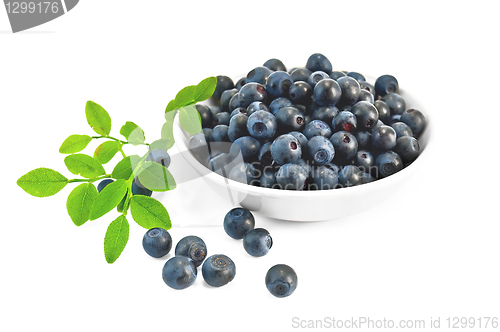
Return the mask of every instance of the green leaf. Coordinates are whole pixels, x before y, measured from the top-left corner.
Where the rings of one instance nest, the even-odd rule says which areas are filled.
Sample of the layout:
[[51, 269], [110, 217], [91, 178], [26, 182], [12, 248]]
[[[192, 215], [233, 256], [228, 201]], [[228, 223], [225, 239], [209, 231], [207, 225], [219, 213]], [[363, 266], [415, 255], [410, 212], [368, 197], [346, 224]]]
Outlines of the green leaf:
[[211, 97], [213, 94], [216, 88], [217, 84], [217, 78], [215, 77], [210, 77], [203, 80], [197, 85], [195, 90], [194, 93], [193, 98], [195, 102], [203, 101]]
[[27, 173], [17, 180], [17, 185], [21, 187], [25, 191], [29, 194], [38, 197], [46, 197], [51, 196], [55, 194], [61, 190], [66, 186], [68, 179], [58, 172], [51, 169], [45, 168], [38, 168]]
[[178, 107], [181, 107], [186, 106], [194, 102], [194, 95], [196, 88], [195, 84], [184, 88], [180, 90], [177, 94], [175, 98], [176, 104], [177, 102]]
[[120, 142], [114, 141], [106, 141], [97, 147], [94, 153], [94, 158], [102, 164], [105, 164], [109, 162], [115, 155], [119, 150], [120, 148]]
[[174, 189], [176, 185], [174, 179], [168, 169], [162, 165], [151, 161], [147, 161], [142, 164], [139, 172], [138, 178], [140, 183], [145, 187], [153, 191], [166, 191]]
[[119, 179], [107, 185], [97, 196], [91, 209], [89, 219], [93, 220], [97, 219], [104, 215], [116, 207], [120, 202], [123, 198], [127, 192], [128, 186], [128, 182], [122, 179]]
[[187, 106], [189, 107], [184, 107], [179, 110], [179, 121], [180, 125], [184, 130], [193, 135], [201, 132], [202, 130], [201, 118], [199, 113], [194, 106]]
[[106, 261], [110, 264], [116, 261], [124, 249], [128, 241], [129, 235], [129, 225], [125, 215], [121, 215], [109, 224], [105, 235], [104, 244], [104, 249], [105, 257]]
[[169, 114], [168, 113], [173, 111], [179, 108], [175, 99], [172, 99], [168, 104], [166, 108], [165, 113]]
[[126, 124], [121, 128], [120, 133], [122, 135], [126, 138], [128, 142], [134, 145], [136, 145], [141, 144], [145, 142], [145, 136], [143, 130], [133, 122], [126, 122]]
[[117, 206], [117, 211], [120, 213], [122, 213], [124, 208], [125, 202], [127, 198], [126, 194]]
[[149, 150], [161, 149], [164, 150], [169, 150], [174, 144], [175, 143], [173, 139], [161, 139], [153, 142], [149, 145]]
[[90, 212], [93, 204], [98, 194], [96, 187], [91, 183], [84, 183], [74, 188], [68, 197], [66, 206], [69, 215], [76, 226], [80, 226], [84, 224], [89, 218]]
[[112, 172], [112, 178], [128, 180], [132, 174], [133, 171], [142, 158], [137, 155], [130, 155], [132, 156], [128, 156], [120, 161], [115, 167]]
[[85, 111], [88, 124], [90, 125], [95, 132], [101, 135], [106, 136], [110, 134], [111, 128], [111, 119], [109, 115], [104, 108], [97, 104], [89, 100], [86, 105]]
[[100, 162], [92, 157], [84, 154], [75, 154], [65, 157], [64, 161], [67, 167], [70, 172], [76, 175], [80, 174], [82, 177], [89, 178], [94, 178], [105, 174], [105, 170]]
[[132, 216], [137, 223], [141, 226], [147, 229], [159, 227], [167, 230], [171, 228], [171, 223], [169, 215], [166, 209], [160, 202], [153, 198], [146, 196], [140, 195], [132, 196], [130, 204], [130, 209]]
[[59, 150], [60, 153], [65, 154], [70, 154], [78, 152], [84, 149], [92, 139], [90, 136], [86, 135], [71, 135], [63, 142]]

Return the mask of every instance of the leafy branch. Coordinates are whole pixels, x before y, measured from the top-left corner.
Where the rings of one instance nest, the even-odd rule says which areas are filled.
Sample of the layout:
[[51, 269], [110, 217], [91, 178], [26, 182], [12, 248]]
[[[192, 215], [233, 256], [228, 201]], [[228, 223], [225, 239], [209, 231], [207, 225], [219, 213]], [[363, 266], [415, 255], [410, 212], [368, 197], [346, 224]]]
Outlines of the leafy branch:
[[[216, 77], [209, 77], [195, 86], [189, 86], [181, 90], [168, 105], [165, 114], [166, 121], [161, 130], [161, 138], [151, 143], [146, 143], [143, 130], [133, 122], [126, 122], [119, 131], [125, 140], [110, 136], [111, 128], [111, 119], [107, 111], [97, 103], [88, 100], [85, 108], [86, 120], [97, 136], [74, 134], [65, 139], [59, 149], [60, 154], [67, 154], [64, 161], [69, 172], [82, 178], [69, 179], [57, 171], [47, 168], [37, 168], [19, 178], [16, 183], [29, 194], [38, 197], [49, 197], [59, 192], [69, 183], [81, 183], [69, 193], [66, 205], [68, 215], [76, 226], [80, 226], [91, 220], [99, 219], [116, 208], [120, 215], [109, 224], [104, 239], [104, 252], [106, 261], [111, 264], [120, 256], [128, 241], [129, 235], [129, 224], [126, 217], [129, 209], [135, 222], [146, 229], [157, 228], [171, 229], [171, 222], [168, 212], [162, 204], [152, 197], [133, 194], [132, 186], [136, 178], [143, 186], [152, 191], [168, 191], [176, 188], [175, 180], [167, 168], [160, 164], [147, 160], [149, 151], [159, 149], [168, 150], [174, 145], [173, 130], [173, 120], [178, 111], [180, 124], [183, 129], [193, 134], [201, 132], [201, 119], [193, 105], [210, 97], [215, 90], [217, 82]], [[122, 147], [127, 144], [147, 146], [149, 150], [145, 155], [126, 155]], [[96, 148], [92, 156], [81, 153], [91, 141], [99, 139], [107, 139]], [[111, 173], [105, 172], [104, 165], [111, 161], [118, 152], [123, 157], [115, 166]], [[104, 179], [114, 180], [99, 192], [93, 183]]]

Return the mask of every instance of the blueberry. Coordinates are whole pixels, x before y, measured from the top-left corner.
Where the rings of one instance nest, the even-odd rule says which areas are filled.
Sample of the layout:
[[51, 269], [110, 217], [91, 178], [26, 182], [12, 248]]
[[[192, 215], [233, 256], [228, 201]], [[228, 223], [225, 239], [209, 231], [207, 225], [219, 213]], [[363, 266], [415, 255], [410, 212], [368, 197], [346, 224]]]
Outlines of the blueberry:
[[338, 184], [338, 173], [331, 168], [326, 166], [320, 166], [316, 167], [312, 173], [312, 182], [309, 187], [310, 189], [317, 190], [324, 190], [335, 189]]
[[378, 77], [375, 83], [375, 95], [378, 96], [383, 97], [388, 94], [391, 93], [397, 93], [398, 91], [398, 86], [399, 88], [398, 82], [396, 78], [390, 75], [383, 75], [379, 77]]
[[244, 162], [245, 163], [240, 163], [233, 167], [230, 172], [228, 178], [235, 181], [246, 184], [253, 185], [258, 178], [259, 174], [256, 168], [250, 163]]
[[231, 112], [230, 117], [230, 119], [236, 115], [237, 114], [243, 114], [247, 116], [248, 116], [247, 111], [248, 110], [242, 107], [239, 107], [235, 109]]
[[176, 256], [169, 259], [165, 264], [162, 271], [162, 277], [165, 283], [170, 287], [177, 290], [184, 289], [190, 286], [195, 282], [197, 275], [197, 270], [195, 265], [192, 260], [187, 257], [180, 256]]
[[305, 168], [301, 165], [289, 163], [281, 166], [276, 175], [276, 179], [281, 188], [285, 190], [303, 190], [308, 179], [309, 175]]
[[328, 79], [330, 78], [328, 74], [322, 71], [316, 71], [312, 73], [307, 80], [307, 83], [313, 88], [315, 87], [317, 83], [324, 79]]
[[[214, 126], [221, 125], [229, 125], [230, 118], [231, 116], [229, 112], [221, 112], [217, 114], [214, 119]], [[234, 113], [234, 110], [233, 111]]]
[[310, 157], [316, 165], [324, 165], [331, 162], [335, 154], [334, 148], [332, 144], [328, 139], [323, 136], [315, 136], [310, 138], [308, 142], [308, 146], [307, 150]]
[[235, 111], [233, 110], [239, 107], [243, 107], [241, 105], [240, 99], [239, 92], [235, 94], [231, 97], [231, 98], [228, 104], [228, 111], [230, 112]]
[[329, 75], [331, 79], [338, 80], [339, 78], [347, 76], [344, 72], [338, 71], [332, 71], [330, 75]]
[[301, 158], [292, 164], [300, 165], [299, 166], [303, 167], [307, 174], [307, 177], [310, 177], [312, 172], [312, 167], [309, 163], [309, 161], [307, 161]]
[[217, 76], [217, 83], [216, 88], [212, 96], [215, 100], [219, 101], [223, 92], [234, 88], [234, 83], [230, 77], [225, 76], [219, 75], [221, 76]]
[[298, 280], [296, 272], [289, 266], [284, 264], [277, 264], [269, 269], [267, 273], [265, 278], [265, 282], [266, 286], [270, 293], [276, 297], [281, 298], [286, 297], [292, 294], [295, 290], [297, 288]]
[[361, 184], [364, 184], [369, 183], [375, 181], [375, 179], [371, 174], [362, 172], [364, 173], [361, 173]]
[[411, 129], [408, 125], [403, 122], [396, 122], [390, 125], [395, 130], [397, 138], [399, 138], [405, 136], [413, 136], [413, 133]]
[[270, 98], [274, 99], [279, 97], [288, 96], [289, 90], [293, 83], [293, 79], [291, 77], [287, 72], [281, 71], [277, 71], [270, 74], [267, 80], [266, 86], [266, 90]]
[[378, 176], [382, 178], [389, 176], [403, 169], [403, 163], [399, 155], [393, 151], [389, 151], [379, 155], [376, 159], [375, 163], [378, 170]]
[[321, 106], [316, 109], [312, 115], [312, 119], [315, 120], [320, 120], [328, 124], [332, 123], [334, 117], [339, 113], [339, 109], [337, 107], [333, 106]]
[[369, 149], [367, 148], [371, 147], [371, 132], [367, 131], [358, 131], [354, 133], [355, 138], [356, 137], [358, 144], [358, 149]]
[[335, 160], [342, 163], [348, 162], [354, 158], [357, 152], [358, 146], [357, 140], [356, 140], [355, 136], [348, 132], [344, 131], [340, 131], [333, 134], [330, 138], [330, 140], [335, 150]]
[[264, 166], [273, 166], [274, 162], [274, 160], [272, 156], [271, 151], [272, 142], [268, 142], [268, 143], [263, 144], [260, 150], [258, 158], [259, 162]]
[[395, 123], [400, 122], [401, 122], [401, 115], [397, 114], [393, 115], [392, 115], [388, 123], [389, 126]]
[[195, 107], [198, 112], [200, 115], [202, 123], [202, 127], [204, 128], [213, 126], [213, 116], [208, 106], [200, 104], [196, 104]]
[[258, 139], [269, 139], [273, 137], [276, 133], [278, 126], [277, 120], [273, 114], [267, 111], [260, 110], [253, 113], [248, 117], [247, 125], [247, 129], [250, 135]]
[[214, 119], [215, 119], [215, 118], [219, 113], [223, 112], [221, 108], [219, 106], [215, 106], [211, 105], [213, 106], [208, 106], [210, 111], [211, 111], [212, 114]]
[[247, 78], [245, 77], [240, 78], [235, 84], [235, 88], [239, 91], [247, 82], [248, 84]]
[[288, 163], [295, 162], [302, 157], [302, 150], [299, 141], [293, 136], [288, 134], [284, 134], [276, 138], [273, 142], [271, 146], [271, 153], [273, 158], [278, 164], [283, 165]]
[[277, 173], [274, 169], [270, 168], [265, 168], [260, 178], [260, 187], [266, 188], [281, 189], [281, 188], [277, 182], [276, 177], [276, 173]]
[[372, 133], [377, 129], [383, 125], [385, 125], [382, 121], [378, 120], [374, 127], [372, 128], [371, 133]]
[[148, 230], [143, 237], [142, 245], [147, 254], [155, 258], [159, 258], [164, 256], [170, 252], [172, 245], [172, 239], [168, 231], [164, 229], [160, 228], [153, 228]]
[[152, 191], [148, 189], [141, 184], [140, 183], [137, 177], [135, 177], [131, 187], [132, 195], [138, 195], [149, 196], [149, 198], [152, 194]]
[[255, 102], [253, 102], [247, 107], [246, 112], [247, 110], [247, 115], [249, 116], [255, 112], [258, 111], [263, 110], [261, 111], [266, 111], [270, 112], [268, 108], [263, 102], [257, 101]]
[[204, 128], [203, 127], [202, 132], [205, 137], [206, 142], [208, 142], [213, 141], [212, 132], [213, 134], [213, 129], [211, 128]]
[[311, 71], [305, 68], [298, 68], [290, 72], [290, 74], [294, 82], [299, 81], [307, 81], [311, 75], [312, 73]]
[[323, 166], [319, 166], [321, 167], [325, 167], [335, 172], [335, 174], [338, 174], [340, 172], [341, 168], [337, 165], [332, 163], [329, 163]]
[[97, 187], [97, 191], [100, 193], [107, 185], [115, 181], [112, 179], [105, 179], [100, 181]]
[[227, 213], [224, 219], [223, 225], [225, 231], [228, 235], [234, 239], [243, 239], [244, 236], [255, 227], [255, 220], [253, 214], [247, 209], [238, 207], [240, 208], [234, 208]]
[[222, 125], [216, 125], [213, 129], [212, 134], [212, 138], [214, 142], [230, 142], [230, 140], [228, 134], [229, 127], [230, 126], [221, 124]]
[[169, 155], [167, 151], [162, 149], [154, 149], [149, 152], [146, 159], [148, 161], [152, 161], [162, 165], [166, 168], [168, 168], [170, 164], [171, 160]]
[[294, 107], [291, 106], [287, 107], [283, 107], [278, 110], [275, 114], [278, 130], [280, 133], [292, 131], [300, 131], [305, 127], [304, 118], [304, 114]]
[[313, 98], [315, 102], [319, 105], [335, 105], [340, 100], [342, 92], [340, 86], [336, 81], [329, 78], [327, 78], [318, 82], [314, 87], [313, 94]]
[[308, 59], [306, 64], [306, 68], [312, 72], [317, 71], [321, 71], [325, 72], [329, 75], [332, 71], [332, 65], [330, 61], [322, 54], [318, 53], [313, 53]]
[[351, 112], [356, 116], [357, 122], [357, 129], [360, 130], [371, 131], [378, 121], [379, 117], [378, 110], [373, 104], [366, 101], [359, 101], [351, 107]]
[[303, 133], [306, 137], [309, 140], [316, 136], [322, 136], [327, 138], [331, 138], [330, 137], [332, 133], [330, 126], [326, 123], [320, 120], [313, 120], [309, 123], [308, 123], [304, 129]]
[[362, 172], [371, 173], [374, 165], [375, 163], [375, 159], [372, 154], [368, 151], [364, 150], [358, 150], [356, 155], [354, 159], [356, 165]]
[[359, 168], [353, 165], [348, 165], [344, 167], [341, 170], [338, 175], [339, 184], [343, 186], [344, 187], [348, 187], [355, 186], [361, 184], [362, 178], [362, 173]]
[[403, 162], [412, 162], [417, 158], [420, 153], [420, 146], [417, 140], [413, 137], [408, 136], [404, 136], [396, 139], [396, 145], [394, 150], [401, 158]]
[[247, 129], [247, 125], [248, 117], [244, 114], [239, 114], [233, 115], [230, 120], [228, 128], [228, 137], [231, 142], [233, 142], [237, 139], [244, 136], [248, 136], [249, 134]]
[[299, 103], [297, 104], [305, 103], [309, 101], [312, 95], [312, 88], [310, 84], [306, 82], [302, 81], [295, 81], [290, 87], [288, 93], [288, 94], [290, 98], [293, 103]]
[[357, 80], [353, 78], [348, 76], [344, 76], [339, 78], [336, 80], [339, 85], [341, 89], [341, 97], [339, 103], [345, 105], [354, 105], [358, 100], [361, 90], [360, 85]]
[[202, 239], [197, 236], [190, 235], [192, 236], [187, 236], [181, 239], [177, 244], [175, 250], [175, 256], [180, 256], [187, 257], [192, 260], [192, 261], [197, 268], [200, 264], [201, 265], [207, 254], [207, 248], [205, 243]]
[[252, 82], [257, 83], [261, 83], [259, 84], [265, 85], [269, 76], [272, 72], [269, 68], [261, 66], [262, 67], [257, 67], [251, 70], [247, 75], [246, 80], [247, 84]]
[[220, 254], [216, 254], [207, 258], [202, 267], [202, 274], [205, 282], [211, 286], [216, 287], [220, 287], [225, 285], [233, 280], [236, 274], [236, 270], [234, 262], [228, 257], [224, 255]]
[[421, 111], [414, 109], [408, 109], [401, 114], [401, 121], [405, 123], [410, 127], [414, 134], [419, 134], [423, 129], [425, 127], [426, 121], [425, 117]]
[[374, 96], [376, 95], [374, 86], [371, 84], [365, 81], [359, 81], [359, 83], [361, 90], [365, 90], [367, 91]]
[[390, 109], [387, 104], [383, 101], [382, 100], [378, 100], [374, 102], [374, 106], [377, 108], [379, 115], [379, 120], [380, 120], [386, 124], [388, 124], [391, 116]]
[[234, 95], [238, 93], [238, 89], [231, 89], [223, 92], [220, 98], [220, 107], [222, 111], [229, 111], [229, 104], [231, 99]]
[[278, 60], [280, 59], [273, 58], [268, 60], [262, 65], [273, 71], [286, 71], [286, 68], [282, 61]]
[[376, 128], [372, 130], [372, 144], [374, 148], [381, 150], [389, 150], [395, 147], [396, 143], [396, 138], [397, 138], [395, 130], [391, 127], [384, 125]]
[[361, 89], [358, 101], [365, 101], [370, 103], [373, 104], [375, 99], [374, 100], [374, 96], [371, 93], [366, 90]]
[[389, 106], [392, 115], [396, 114], [401, 115], [404, 111], [406, 108], [406, 104], [404, 99], [399, 94], [392, 92], [387, 94], [381, 99]]
[[259, 141], [253, 137], [249, 136], [244, 136], [235, 140], [230, 148], [230, 152], [233, 157], [237, 156], [241, 153], [243, 160], [247, 162], [251, 162], [257, 160], [260, 151], [261, 145]]
[[282, 97], [280, 97], [275, 99], [270, 103], [269, 108], [269, 109], [273, 115], [277, 115], [276, 114], [280, 109], [284, 107], [288, 107], [293, 106], [293, 104], [288, 98]]
[[355, 115], [351, 112], [349, 111], [341, 111], [333, 118], [332, 125], [333, 129], [335, 132], [342, 131], [353, 132], [356, 130], [357, 126], [357, 119]]
[[267, 98], [268, 94], [266, 90], [264, 85], [254, 82], [250, 82], [252, 83], [248, 83], [241, 88], [239, 92], [239, 99], [241, 107], [248, 107], [252, 102], [259, 101], [264, 102]]
[[262, 228], [255, 228], [246, 234], [243, 240], [243, 245], [246, 252], [252, 256], [256, 257], [260, 257], [266, 255], [269, 251], [272, 246], [272, 239], [268, 231]]
[[347, 72], [346, 75], [355, 79], [358, 81], [366, 81], [365, 77], [361, 74], [357, 72]]
[[308, 140], [306, 136], [302, 133], [297, 131], [294, 131], [287, 133], [295, 137], [299, 142], [302, 149], [303, 150], [305, 150], [307, 147]]

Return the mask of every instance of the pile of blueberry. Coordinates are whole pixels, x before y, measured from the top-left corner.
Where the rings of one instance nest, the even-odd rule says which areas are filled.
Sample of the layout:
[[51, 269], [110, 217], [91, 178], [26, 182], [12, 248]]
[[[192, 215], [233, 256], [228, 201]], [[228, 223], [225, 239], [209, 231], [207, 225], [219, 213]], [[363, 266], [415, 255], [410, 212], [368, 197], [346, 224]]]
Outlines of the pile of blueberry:
[[231, 179], [260, 187], [293, 190], [321, 190], [353, 186], [370, 182], [396, 173], [414, 161], [420, 153], [420, 146], [417, 139], [426, 125], [425, 117], [419, 110], [406, 108], [405, 100], [398, 94], [399, 84], [395, 77], [388, 75], [379, 76], [373, 85], [367, 82], [364, 76], [356, 72], [333, 71], [331, 63], [324, 55], [316, 53], [310, 56], [305, 67], [287, 70], [279, 59], [270, 59], [261, 66], [253, 69], [235, 83], [228, 76], [218, 76], [217, 88], [212, 98], [216, 106], [196, 105], [202, 121], [203, 132], [192, 136], [189, 142], [189, 148], [197, 160], [213, 171]]

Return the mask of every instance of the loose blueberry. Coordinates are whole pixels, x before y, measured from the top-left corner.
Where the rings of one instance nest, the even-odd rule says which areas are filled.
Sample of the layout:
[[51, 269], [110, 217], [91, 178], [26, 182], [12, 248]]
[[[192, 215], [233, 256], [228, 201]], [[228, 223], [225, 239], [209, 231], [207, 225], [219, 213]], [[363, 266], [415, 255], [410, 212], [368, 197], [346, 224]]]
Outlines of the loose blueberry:
[[426, 124], [426, 121], [425, 117], [421, 111], [414, 109], [408, 109], [401, 114], [401, 121], [405, 123], [410, 127], [414, 134], [418, 134], [422, 131]]
[[247, 125], [247, 129], [250, 135], [258, 139], [269, 139], [273, 137], [276, 133], [278, 126], [277, 120], [273, 114], [267, 111], [260, 110], [253, 113], [248, 117]]
[[304, 166], [296, 164], [288, 163], [281, 166], [276, 175], [276, 179], [281, 188], [285, 190], [303, 190], [309, 177], [309, 175]]
[[327, 78], [318, 82], [314, 87], [313, 94], [313, 98], [315, 102], [319, 105], [334, 105], [338, 103], [341, 97], [342, 92], [340, 86], [336, 81], [329, 78]]
[[247, 209], [238, 207], [240, 208], [234, 208], [227, 213], [224, 219], [223, 225], [225, 231], [228, 235], [234, 239], [243, 239], [244, 236], [255, 227], [255, 220], [253, 214]]
[[351, 112], [349, 111], [341, 111], [333, 118], [332, 125], [334, 132], [343, 131], [352, 132], [352, 133], [356, 131], [357, 125], [357, 119], [355, 115]]
[[266, 90], [270, 99], [274, 99], [279, 97], [288, 96], [289, 90], [293, 83], [293, 79], [291, 77], [287, 72], [281, 71], [277, 71], [270, 74], [267, 80], [266, 86]]
[[357, 167], [353, 165], [347, 165], [340, 171], [338, 175], [339, 183], [342, 187], [349, 187], [358, 185], [362, 183], [362, 174], [361, 170]]
[[[227, 132], [229, 140], [232, 142], [241, 137], [250, 135], [249, 134], [247, 128], [247, 126], [248, 116], [244, 114], [240, 113], [241, 114], [236, 114], [232, 117], [231, 117], [228, 128], [228, 132]], [[243, 108], [240, 109], [244, 110]]]
[[252, 82], [248, 83], [241, 88], [238, 94], [239, 96], [240, 106], [245, 108], [249, 106], [253, 102], [258, 101], [265, 102], [267, 98], [268, 94], [266, 90], [264, 85], [262, 84]]
[[154, 228], [147, 231], [143, 237], [142, 245], [147, 254], [155, 258], [159, 258], [164, 256], [170, 252], [172, 245], [172, 239], [168, 231], [162, 228]]
[[357, 126], [358, 130], [371, 131], [378, 121], [379, 117], [378, 110], [373, 104], [366, 101], [359, 101], [351, 107], [351, 112], [356, 116], [357, 122]]
[[347, 72], [346, 75], [355, 79], [358, 81], [366, 81], [365, 77], [361, 74], [357, 72]]
[[312, 73], [311, 71], [305, 68], [296, 68], [296, 69], [290, 72], [290, 74], [294, 82], [299, 81], [307, 81], [308, 80]]
[[372, 137], [372, 143], [374, 148], [385, 151], [391, 149], [395, 147], [397, 138], [395, 130], [391, 127], [385, 125], [381, 125], [380, 127], [373, 129], [371, 139]]
[[321, 167], [316, 167], [312, 173], [312, 182], [309, 186], [309, 190], [326, 190], [335, 189], [338, 184], [338, 173], [331, 168], [326, 166], [319, 166]]
[[341, 97], [339, 103], [345, 105], [354, 105], [358, 100], [361, 90], [360, 85], [357, 80], [353, 78], [348, 76], [344, 76], [339, 78], [336, 80], [339, 85], [341, 89]]
[[243, 240], [243, 245], [246, 252], [252, 256], [256, 257], [260, 257], [266, 255], [269, 251], [273, 244], [272, 239], [268, 231], [262, 228], [255, 228], [246, 234]]
[[384, 96], [382, 99], [389, 107], [392, 115], [400, 115], [404, 112], [406, 108], [406, 104], [404, 99], [399, 94], [392, 92]]
[[276, 297], [281, 298], [289, 296], [294, 292], [297, 287], [298, 283], [298, 278], [296, 273], [290, 266], [283, 264], [277, 264], [269, 269], [267, 273], [265, 278], [265, 282], [266, 286], [270, 293]]
[[187, 257], [180, 256], [176, 256], [169, 259], [165, 264], [162, 271], [162, 277], [165, 283], [170, 287], [177, 290], [184, 289], [190, 286], [195, 282], [197, 275], [197, 270], [195, 265], [192, 260]]
[[252, 103], [247, 107], [246, 111], [248, 117], [249, 116], [253, 114], [254, 112], [259, 111], [269, 111], [268, 107], [262, 102], [257, 101]]
[[330, 138], [330, 140], [335, 150], [335, 155], [334, 159], [339, 163], [344, 164], [354, 158], [357, 152], [358, 146], [357, 140], [356, 140], [355, 136], [348, 132], [344, 131], [340, 131], [333, 134]]
[[152, 191], [148, 189], [141, 184], [140, 183], [138, 179], [138, 177], [135, 177], [131, 187], [132, 195], [138, 195], [149, 196], [149, 198], [152, 194]]
[[283, 97], [280, 97], [275, 99], [270, 103], [269, 107], [269, 111], [274, 115], [282, 108], [285, 107], [289, 107], [294, 106], [292, 102], [287, 98]]
[[408, 136], [404, 136], [396, 139], [396, 145], [394, 150], [401, 158], [403, 162], [412, 162], [417, 158], [420, 153], [420, 146], [417, 140], [413, 137]]
[[215, 100], [219, 101], [223, 92], [234, 88], [234, 83], [231, 78], [221, 75], [217, 77], [217, 83], [216, 88], [212, 96]]
[[294, 107], [291, 106], [287, 107], [283, 107], [278, 110], [275, 115], [279, 133], [283, 133], [291, 131], [300, 131], [305, 127], [304, 118], [304, 114]]
[[259, 141], [253, 137], [249, 136], [244, 136], [235, 140], [231, 146], [230, 150], [230, 154], [234, 157], [238, 156], [241, 152], [242, 159], [246, 162], [251, 162], [257, 160], [261, 147], [261, 145]]
[[295, 162], [302, 157], [302, 150], [299, 141], [292, 135], [288, 134], [284, 134], [276, 138], [273, 142], [271, 146], [271, 153], [273, 158], [279, 165], [283, 165], [288, 163]]
[[398, 82], [396, 78], [390, 75], [383, 75], [379, 77], [378, 77], [375, 83], [375, 94], [378, 96], [383, 97], [388, 94], [391, 93], [397, 93], [398, 91], [398, 86], [399, 88]]
[[306, 64], [306, 68], [312, 72], [317, 71], [321, 71], [325, 72], [329, 75], [332, 71], [332, 66], [331, 62], [327, 59], [327, 57], [322, 54], [318, 53], [313, 53], [308, 59]]
[[207, 258], [202, 267], [202, 274], [205, 282], [211, 286], [216, 287], [220, 287], [225, 285], [233, 280], [235, 276], [236, 272], [235, 264], [230, 258], [225, 255], [220, 254], [216, 254]]
[[100, 193], [107, 185], [115, 181], [112, 179], [103, 179], [105, 180], [100, 181], [97, 187], [97, 191]]
[[175, 256], [182, 256], [190, 258], [196, 267], [201, 265], [207, 254], [207, 248], [205, 243], [202, 239], [197, 236], [186, 236], [179, 241], [176, 246], [175, 251]]
[[391, 116], [390, 109], [387, 104], [383, 101], [382, 100], [378, 100], [374, 102], [374, 106], [377, 108], [379, 115], [379, 120], [380, 120], [386, 124], [388, 124]]
[[286, 71], [286, 68], [282, 61], [278, 60], [280, 59], [273, 58], [268, 60], [263, 64], [263, 66], [268, 68], [273, 71]]
[[216, 125], [213, 129], [212, 134], [212, 138], [214, 142], [230, 142], [230, 140], [228, 134], [229, 126], [227, 125], [219, 124], [221, 125]]
[[398, 139], [399, 138], [405, 136], [412, 136], [413, 138], [413, 133], [411, 129], [408, 125], [403, 122], [398, 122], [391, 124], [391, 126], [395, 131]]
[[382, 178], [389, 176], [403, 169], [403, 163], [399, 155], [393, 151], [389, 151], [379, 155], [376, 159], [375, 163], [378, 170], [378, 176]]
[[259, 83], [263, 85], [265, 85], [269, 76], [272, 72], [269, 68], [262, 66], [261, 67], [257, 67], [253, 69], [247, 74], [246, 81], [247, 84], [252, 82]]
[[322, 80], [330, 78], [328, 74], [322, 71], [316, 71], [312, 73], [307, 80], [307, 82], [313, 89], [316, 85], [316, 84]]

